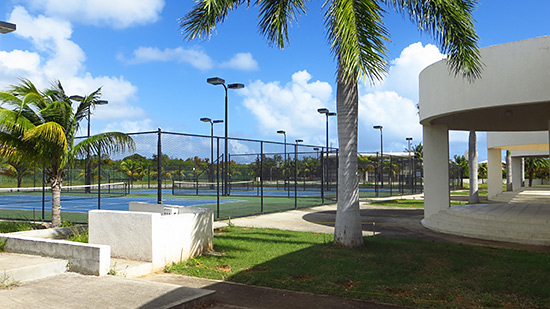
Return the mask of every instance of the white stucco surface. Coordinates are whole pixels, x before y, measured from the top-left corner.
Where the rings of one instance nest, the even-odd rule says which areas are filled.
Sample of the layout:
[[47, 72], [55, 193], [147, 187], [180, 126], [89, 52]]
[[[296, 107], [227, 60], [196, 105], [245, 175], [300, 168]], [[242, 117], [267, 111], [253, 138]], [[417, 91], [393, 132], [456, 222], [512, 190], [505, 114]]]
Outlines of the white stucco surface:
[[[89, 212], [89, 243], [111, 245], [111, 257], [118, 258], [151, 262], [154, 269], [161, 269], [166, 265], [172, 262], [179, 262], [213, 249], [213, 210], [204, 208], [174, 206], [172, 205], [139, 203], [133, 205], [131, 209], [145, 209], [149, 211], [118, 211], [94, 210]], [[176, 209], [181, 213], [173, 215], [161, 215], [167, 207]]]

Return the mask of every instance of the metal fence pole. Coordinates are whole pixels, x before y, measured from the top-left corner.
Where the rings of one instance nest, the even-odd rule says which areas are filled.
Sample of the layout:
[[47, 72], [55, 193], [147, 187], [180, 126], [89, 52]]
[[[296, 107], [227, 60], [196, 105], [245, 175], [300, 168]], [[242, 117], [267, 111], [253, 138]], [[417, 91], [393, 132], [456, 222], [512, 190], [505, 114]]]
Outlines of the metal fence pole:
[[217, 195], [216, 193], [217, 199], [217, 218], [221, 217], [220, 216], [220, 185], [219, 176], [220, 172], [219, 165], [220, 160], [219, 147], [219, 137], [216, 137], [217, 143], [217, 151], [216, 170], [217, 170], [216, 175], [216, 179], [217, 185], [216, 184], [217, 191]]
[[98, 210], [102, 209], [101, 208], [101, 147], [98, 147], [98, 187]]
[[264, 154], [263, 141], [261, 141], [260, 144], [261, 151], [260, 162], [260, 179], [261, 195], [260, 199], [261, 203], [261, 212], [263, 215], [264, 211], [264, 196], [263, 175], [263, 162]]
[[321, 169], [321, 194], [322, 204], [324, 204], [324, 175], [325, 171], [324, 162], [323, 156], [324, 158], [323, 152], [324, 154], [324, 148], [321, 148], [321, 163], [320, 161]]
[[294, 191], [295, 205], [295, 209], [297, 209], [297, 174], [298, 154], [297, 150], [298, 148], [298, 144], [296, 143], [294, 147], [295, 147], [295, 160], [294, 177]]
[[42, 221], [46, 220], [45, 219], [45, 169], [43, 166], [42, 171]]
[[161, 132], [161, 128], [158, 128], [158, 133], [157, 154], [157, 167], [158, 171], [157, 178], [157, 184], [158, 186], [157, 191], [157, 202], [158, 204], [162, 204], [162, 152], [161, 137], [162, 133]]

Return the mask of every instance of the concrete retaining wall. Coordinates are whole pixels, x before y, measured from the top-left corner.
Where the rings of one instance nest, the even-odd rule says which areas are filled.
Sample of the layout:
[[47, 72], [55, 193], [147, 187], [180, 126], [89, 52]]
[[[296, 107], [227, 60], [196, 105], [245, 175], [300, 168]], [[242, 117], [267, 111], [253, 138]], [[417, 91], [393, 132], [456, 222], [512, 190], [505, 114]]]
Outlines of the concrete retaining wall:
[[[191, 257], [213, 249], [213, 211], [205, 208], [187, 207], [159, 204], [137, 203], [130, 203], [129, 211], [118, 211], [94, 210], [89, 212], [89, 243], [102, 244], [111, 246], [111, 253], [114, 258], [137, 260], [151, 262], [154, 270], [161, 269], [167, 264], [186, 260]], [[162, 215], [167, 210], [176, 215]]]
[[110, 266], [110, 255], [111, 247], [104, 245], [80, 243], [62, 240], [48, 239], [18, 235], [8, 234], [0, 234], [0, 241], [6, 241], [4, 251], [11, 252], [29, 254], [64, 259], [69, 261], [69, 270], [83, 274], [103, 276], [108, 273]]

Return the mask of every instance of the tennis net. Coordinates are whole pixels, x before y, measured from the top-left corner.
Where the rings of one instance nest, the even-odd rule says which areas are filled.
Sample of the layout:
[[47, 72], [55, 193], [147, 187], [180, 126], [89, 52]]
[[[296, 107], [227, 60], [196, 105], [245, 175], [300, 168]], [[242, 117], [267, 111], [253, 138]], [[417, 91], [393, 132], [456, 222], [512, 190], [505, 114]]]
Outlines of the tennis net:
[[[201, 194], [208, 195], [215, 195], [217, 191], [218, 187], [218, 183], [212, 182], [202, 182], [180, 181], [174, 181], [172, 188], [172, 195], [188, 195], [192, 194], [197, 195]], [[228, 186], [230, 191], [234, 190], [249, 191], [255, 190], [256, 186], [253, 180], [248, 181], [234, 181], [229, 183]], [[219, 182], [219, 190], [223, 192], [223, 182]]]
[[[61, 188], [61, 200], [86, 199], [84, 198], [97, 199], [100, 192], [101, 192], [101, 197], [120, 197], [128, 194], [128, 188], [126, 183], [122, 182], [110, 183], [98, 185], [85, 185], [63, 186]], [[0, 204], [20, 203], [31, 202], [37, 199], [41, 199], [44, 192], [46, 201], [51, 201], [51, 187], [47, 186], [45, 187], [31, 187], [9, 188], [0, 188]]]

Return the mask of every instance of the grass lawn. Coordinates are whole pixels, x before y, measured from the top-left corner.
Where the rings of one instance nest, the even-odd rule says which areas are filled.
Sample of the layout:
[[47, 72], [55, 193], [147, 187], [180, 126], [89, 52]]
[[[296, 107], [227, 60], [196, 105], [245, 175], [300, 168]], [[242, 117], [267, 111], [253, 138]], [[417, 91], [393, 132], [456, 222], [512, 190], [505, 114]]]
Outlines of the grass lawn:
[[365, 237], [365, 247], [360, 249], [344, 249], [332, 245], [332, 235], [325, 234], [249, 228], [227, 227], [217, 231], [214, 240], [214, 248], [220, 255], [207, 255], [168, 267], [166, 271], [208, 278], [229, 280], [246, 284], [323, 294], [408, 306], [465, 308], [470, 307], [550, 307], [550, 301], [550, 254], [475, 246], [373, 237]]

